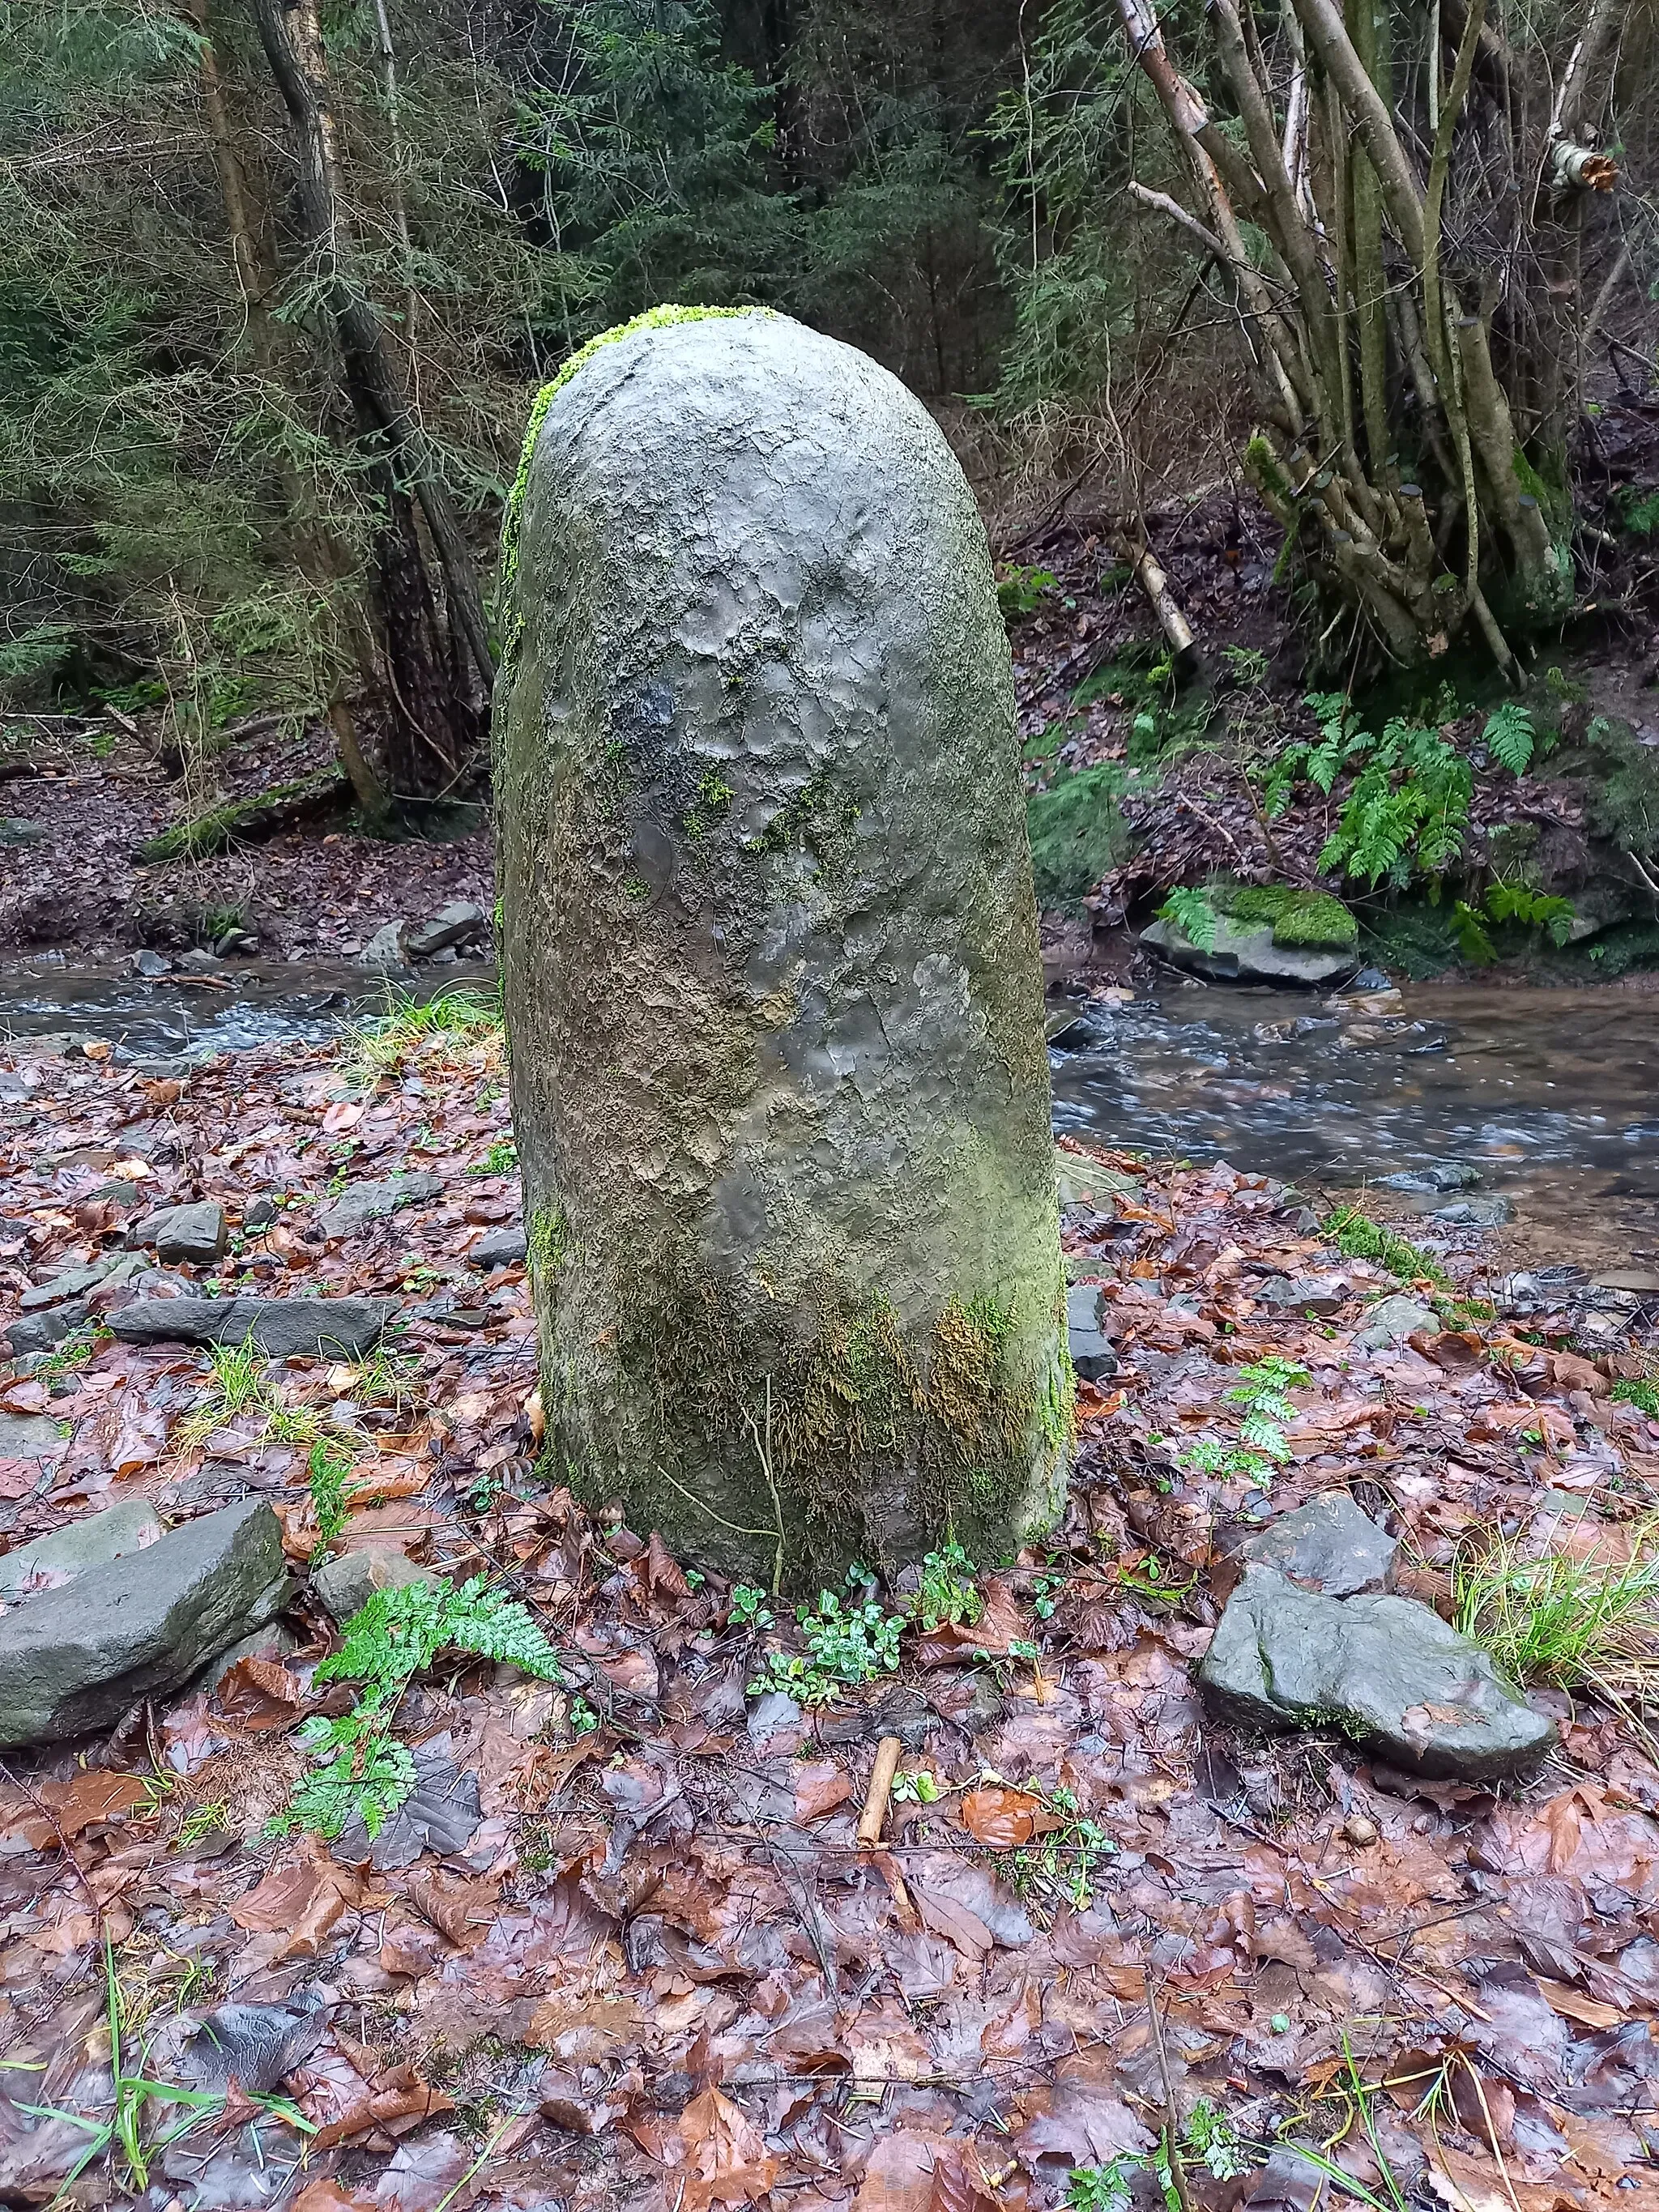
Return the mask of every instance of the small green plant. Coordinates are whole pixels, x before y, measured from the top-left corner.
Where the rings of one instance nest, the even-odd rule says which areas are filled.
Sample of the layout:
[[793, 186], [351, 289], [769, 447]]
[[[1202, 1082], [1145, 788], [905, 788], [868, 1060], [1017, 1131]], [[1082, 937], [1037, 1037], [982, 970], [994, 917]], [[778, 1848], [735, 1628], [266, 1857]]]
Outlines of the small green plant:
[[599, 1728], [599, 1716], [586, 1698], [579, 1694], [571, 1698], [568, 1717], [573, 1731], [579, 1735], [591, 1734]]
[[[768, 1652], [763, 1670], [748, 1687], [750, 1696], [781, 1690], [805, 1707], [815, 1707], [833, 1699], [842, 1686], [854, 1686], [898, 1668], [899, 1637], [905, 1622], [897, 1615], [887, 1615], [875, 1601], [847, 1601], [824, 1589], [815, 1606], [801, 1605], [795, 1615], [806, 1646], [806, 1655]], [[848, 1586], [856, 1586], [863, 1578], [857, 1567], [849, 1571]]]
[[1057, 580], [1052, 573], [1038, 567], [1005, 562], [997, 578], [998, 603], [1006, 619], [1015, 619], [1030, 616], [1036, 609], [1045, 592], [1054, 587]]
[[1587, 1683], [1618, 1689], [1617, 1678], [1648, 1662], [1659, 1627], [1659, 1527], [1650, 1524], [1632, 1533], [1631, 1557], [1623, 1560], [1547, 1553], [1538, 1558], [1524, 1557], [1519, 1540], [1494, 1534], [1466, 1540], [1454, 1561], [1452, 1571], [1455, 1626], [1486, 1649], [1501, 1671], [1519, 1686], [1536, 1682], [1569, 1690]]
[[1558, 947], [1568, 943], [1577, 915], [1567, 899], [1540, 892], [1523, 884], [1498, 878], [1487, 887], [1480, 907], [1459, 899], [1452, 909], [1450, 927], [1463, 957], [1473, 965], [1488, 965], [1498, 957], [1487, 931], [1487, 924], [1545, 929]]
[[1158, 917], [1180, 931], [1198, 950], [1214, 951], [1219, 921], [1210, 895], [1202, 889], [1185, 886], [1172, 889], [1158, 911]]
[[396, 1706], [409, 1682], [447, 1648], [511, 1664], [544, 1680], [563, 1680], [554, 1649], [522, 1604], [504, 1596], [478, 1576], [459, 1586], [426, 1581], [376, 1591], [343, 1627], [342, 1645], [314, 1670], [314, 1681], [351, 1680], [364, 1685], [354, 1708], [333, 1718], [314, 1714], [296, 1733], [295, 1741], [319, 1762], [300, 1785], [289, 1810], [270, 1823], [269, 1833], [280, 1835], [302, 1826], [333, 1838], [356, 1815], [372, 1838], [410, 1795], [416, 1779], [413, 1754], [390, 1733]]
[[974, 1582], [975, 1565], [961, 1545], [951, 1538], [941, 1551], [928, 1553], [923, 1562], [921, 1583], [915, 1603], [915, 1615], [924, 1631], [931, 1633], [943, 1625], [974, 1626], [981, 1617], [981, 1603]]
[[1066, 2202], [1071, 2212], [1127, 2212], [1131, 2202], [1132, 2176], [1144, 2166], [1145, 2160], [1133, 2154], [1121, 2153], [1107, 2165], [1074, 2167], [1068, 2179]]
[[[1321, 872], [1338, 868], [1375, 886], [1385, 875], [1402, 885], [1414, 869], [1435, 878], [1442, 875], [1462, 850], [1473, 787], [1469, 766], [1434, 724], [1413, 714], [1392, 717], [1379, 736], [1352, 725], [1350, 703], [1341, 693], [1309, 694], [1305, 702], [1320, 723], [1317, 739], [1296, 741], [1279, 754], [1266, 786], [1265, 810], [1271, 819], [1287, 811], [1297, 781], [1304, 778], [1328, 797], [1345, 770], [1354, 775], [1339, 823], [1318, 857]], [[1448, 697], [1431, 711], [1455, 706]]]
[[1269, 665], [1267, 654], [1259, 649], [1231, 645], [1223, 648], [1223, 656], [1233, 683], [1242, 690], [1256, 690], [1266, 682]]
[[1408, 1282], [1425, 1279], [1443, 1288], [1450, 1288], [1444, 1274], [1422, 1250], [1352, 1206], [1339, 1206], [1331, 1212], [1322, 1224], [1323, 1233], [1334, 1240], [1345, 1257], [1363, 1257], [1380, 1264], [1398, 1279]]
[[1064, 1586], [1066, 1577], [1063, 1570], [1051, 1570], [1033, 1576], [1030, 1589], [1032, 1608], [1038, 1620], [1045, 1621], [1051, 1620], [1056, 1610], [1058, 1595]]
[[1659, 1387], [1652, 1380], [1636, 1378], [1618, 1378], [1612, 1386], [1611, 1395], [1613, 1400], [1631, 1404], [1651, 1418], [1659, 1419]]
[[1635, 486], [1620, 487], [1618, 495], [1622, 520], [1626, 528], [1632, 533], [1643, 537], [1650, 537], [1659, 531], [1659, 491], [1644, 492]]
[[318, 1556], [324, 1555], [343, 1528], [347, 1522], [346, 1483], [352, 1472], [352, 1460], [328, 1437], [319, 1437], [312, 1447], [308, 1460], [308, 1485], [319, 1538]]
[[921, 1768], [896, 1775], [891, 1788], [892, 1797], [899, 1802], [930, 1804], [938, 1801], [942, 1794], [937, 1779], [928, 1769]]
[[732, 1625], [763, 1631], [773, 1626], [775, 1617], [766, 1604], [766, 1593], [757, 1586], [738, 1585], [732, 1590], [728, 1605], [728, 1619]]
[[[1031, 1844], [1009, 1852], [1002, 1861], [1012, 1885], [1026, 1903], [1046, 1909], [1064, 1903], [1080, 1911], [1091, 1909], [1094, 1874], [1101, 1860], [1117, 1855], [1118, 1844], [1097, 1822], [1081, 1814], [1076, 1792], [1062, 1785], [1045, 1790], [1025, 1784], [1028, 1791], [1058, 1824]], [[986, 1780], [1001, 1779], [988, 1774]]]
[[1531, 711], [1516, 700], [1504, 700], [1486, 719], [1481, 737], [1492, 757], [1517, 777], [1524, 773], [1532, 762], [1537, 744], [1537, 733]]
[[1241, 2177], [1250, 2169], [1250, 2159], [1228, 2116], [1207, 2100], [1200, 2098], [1188, 2118], [1182, 2136], [1182, 2149], [1200, 2161], [1214, 2179], [1224, 2181]]
[[368, 1085], [401, 1072], [405, 1061], [421, 1051], [440, 1046], [451, 1052], [501, 1031], [503, 1024], [500, 997], [464, 988], [442, 993], [420, 1002], [406, 991], [394, 994], [383, 1013], [361, 1024], [349, 1036], [345, 1061], [348, 1073], [356, 1081]]
[[481, 1159], [471, 1164], [467, 1171], [475, 1176], [503, 1176], [518, 1172], [519, 1162], [515, 1142], [510, 1139], [499, 1139], [493, 1141]]
[[1225, 1393], [1226, 1400], [1243, 1407], [1237, 1447], [1229, 1447], [1212, 1439], [1200, 1439], [1185, 1454], [1187, 1463], [1207, 1474], [1239, 1474], [1263, 1490], [1271, 1487], [1273, 1467], [1288, 1462], [1292, 1456], [1284, 1425], [1294, 1418], [1296, 1410], [1285, 1393], [1290, 1389], [1308, 1386], [1312, 1379], [1305, 1369], [1275, 1354], [1238, 1370], [1238, 1380]]
[[71, 1332], [39, 1361], [33, 1371], [36, 1376], [50, 1376], [68, 1373], [85, 1366], [102, 1343], [111, 1340], [107, 1331], [97, 1323], [84, 1323]]

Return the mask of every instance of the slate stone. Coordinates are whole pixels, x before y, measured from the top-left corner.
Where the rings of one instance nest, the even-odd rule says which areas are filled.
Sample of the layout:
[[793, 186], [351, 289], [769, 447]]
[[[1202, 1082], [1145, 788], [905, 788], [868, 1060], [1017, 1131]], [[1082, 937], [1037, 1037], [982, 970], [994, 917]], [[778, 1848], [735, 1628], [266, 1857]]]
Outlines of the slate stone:
[[41, 1593], [0, 1617], [0, 1749], [64, 1740], [111, 1726], [144, 1697], [167, 1692], [189, 1679], [217, 1651], [280, 1612], [289, 1595], [280, 1524], [267, 1504], [249, 1500], [177, 1528], [145, 1550], [88, 1569], [65, 1589]]
[[343, 1297], [265, 1298], [240, 1295], [218, 1298], [188, 1297], [137, 1300], [109, 1315], [107, 1323], [118, 1339], [142, 1344], [167, 1342], [240, 1344], [250, 1338], [271, 1358], [298, 1357], [358, 1358], [370, 1349], [401, 1309], [395, 1299]]
[[277, 1219], [279, 1209], [275, 1200], [267, 1195], [254, 1200], [246, 1208], [242, 1218], [242, 1226], [245, 1231], [251, 1234], [264, 1231]]
[[1353, 1341], [1358, 1348], [1376, 1351], [1404, 1343], [1408, 1337], [1422, 1330], [1437, 1331], [1440, 1324], [1433, 1309], [1419, 1299], [1405, 1294], [1396, 1294], [1382, 1298], [1368, 1311], [1364, 1326], [1356, 1333]]
[[1298, 1314], [1310, 1313], [1324, 1317], [1337, 1314], [1354, 1296], [1350, 1284], [1345, 1277], [1305, 1276], [1292, 1278], [1279, 1276], [1263, 1279], [1252, 1290], [1255, 1303]]
[[336, 1199], [319, 1208], [313, 1223], [332, 1240], [355, 1235], [373, 1221], [389, 1218], [404, 1205], [429, 1200], [443, 1194], [443, 1179], [431, 1171], [422, 1170], [392, 1176], [382, 1182], [369, 1182], [353, 1185]]
[[1496, 1194], [1486, 1194], [1458, 1200], [1449, 1205], [1433, 1209], [1430, 1218], [1449, 1225], [1492, 1227], [1507, 1224], [1514, 1218], [1514, 1206], [1509, 1199]]
[[484, 1270], [521, 1263], [526, 1260], [527, 1247], [526, 1234], [521, 1227], [504, 1227], [488, 1231], [465, 1255], [471, 1265]]
[[0, 817], [0, 845], [19, 847], [34, 844], [44, 841], [48, 834], [46, 823], [19, 817]]
[[149, 1546], [161, 1538], [162, 1525], [152, 1505], [147, 1500], [130, 1499], [37, 1538], [0, 1556], [0, 1598], [9, 1600], [33, 1581], [55, 1588], [95, 1567]]
[[1378, 1187], [1407, 1191], [1451, 1192], [1478, 1187], [1481, 1180], [1480, 1170], [1470, 1164], [1444, 1161], [1408, 1170], [1376, 1179]]
[[404, 949], [409, 957], [418, 960], [429, 959], [441, 951], [486, 935], [489, 921], [483, 908], [471, 902], [458, 902], [447, 905], [428, 921], [406, 928], [404, 933]]
[[410, 1561], [404, 1552], [390, 1547], [372, 1547], [345, 1553], [313, 1567], [311, 1574], [311, 1589], [337, 1623], [344, 1623], [362, 1608], [375, 1590], [434, 1581], [430, 1572]]
[[1286, 982], [1316, 987], [1337, 982], [1354, 974], [1356, 955], [1346, 951], [1275, 945], [1272, 924], [1246, 925], [1218, 915], [1214, 945], [1209, 949], [1197, 945], [1172, 921], [1157, 921], [1140, 933], [1139, 941], [1180, 967], [1214, 980]]
[[400, 969], [407, 964], [404, 949], [404, 923], [395, 920], [379, 929], [363, 946], [357, 957], [361, 965], [384, 969]]
[[130, 1277], [137, 1269], [129, 1255], [113, 1254], [88, 1265], [63, 1270], [42, 1284], [32, 1285], [19, 1299], [20, 1310], [27, 1314], [61, 1304], [66, 1299], [81, 1297], [106, 1282], [118, 1283]]
[[1341, 1600], [1304, 1590], [1265, 1566], [1251, 1566], [1229, 1601], [1197, 1678], [1211, 1705], [1226, 1719], [1276, 1730], [1337, 1728], [1403, 1771], [1434, 1778], [1483, 1780], [1523, 1773], [1537, 1765], [1555, 1741], [1556, 1727], [1501, 1679], [1486, 1654], [1423, 1605], [1391, 1595], [1365, 1595]]
[[10, 1323], [6, 1340], [8, 1353], [15, 1358], [49, 1353], [56, 1345], [74, 1334], [86, 1321], [90, 1309], [84, 1299], [75, 1299], [42, 1312], [18, 1318]]
[[1303, 1507], [1279, 1517], [1266, 1531], [1246, 1540], [1241, 1554], [1250, 1564], [1269, 1568], [1304, 1588], [1340, 1598], [1391, 1587], [1397, 1542], [1361, 1510], [1345, 1490], [1323, 1492]]
[[205, 1200], [163, 1209], [146, 1217], [129, 1232], [129, 1242], [137, 1246], [155, 1248], [160, 1259], [166, 1263], [186, 1262], [199, 1265], [210, 1265], [223, 1255], [228, 1243], [228, 1227], [224, 1208], [216, 1201]]
[[1070, 1287], [1066, 1298], [1068, 1348], [1074, 1373], [1084, 1379], [1097, 1382], [1117, 1374], [1119, 1363], [1115, 1350], [1100, 1327], [1103, 1304], [1102, 1291], [1097, 1285], [1084, 1284]]
[[68, 1441], [53, 1419], [45, 1415], [27, 1415], [0, 1411], [0, 1459], [43, 1460], [64, 1449]]

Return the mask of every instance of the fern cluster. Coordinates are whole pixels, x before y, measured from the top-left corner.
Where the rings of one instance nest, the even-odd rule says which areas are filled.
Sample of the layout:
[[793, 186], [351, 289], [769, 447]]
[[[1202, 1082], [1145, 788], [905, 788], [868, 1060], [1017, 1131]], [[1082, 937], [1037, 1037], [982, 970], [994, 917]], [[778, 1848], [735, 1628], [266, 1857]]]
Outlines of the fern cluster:
[[1498, 956], [1487, 931], [1487, 923], [1546, 929], [1555, 945], [1561, 947], [1569, 941], [1577, 916], [1570, 900], [1540, 892], [1522, 884], [1499, 879], [1488, 886], [1479, 905], [1459, 900], [1452, 910], [1451, 927], [1464, 959], [1475, 965], [1490, 964]]
[[1215, 951], [1219, 918], [1207, 892], [1195, 887], [1178, 887], [1171, 890], [1158, 911], [1158, 917], [1180, 931], [1194, 946], [1206, 952]]
[[1298, 780], [1304, 779], [1328, 796], [1345, 771], [1354, 777], [1338, 824], [1318, 858], [1321, 872], [1337, 868], [1374, 886], [1385, 877], [1402, 884], [1414, 870], [1435, 878], [1443, 874], [1461, 854], [1468, 823], [1473, 781], [1468, 764], [1434, 725], [1408, 714], [1390, 718], [1379, 735], [1352, 726], [1345, 695], [1327, 692], [1306, 697], [1319, 722], [1318, 739], [1297, 741], [1279, 755], [1265, 790], [1266, 811], [1275, 819], [1287, 810]]
[[410, 1680], [447, 1648], [513, 1665], [544, 1680], [562, 1680], [555, 1649], [523, 1606], [492, 1589], [480, 1576], [459, 1586], [425, 1581], [376, 1591], [344, 1626], [341, 1647], [315, 1668], [314, 1681], [353, 1680], [364, 1685], [356, 1706], [343, 1716], [312, 1716], [295, 1740], [319, 1762], [298, 1788], [289, 1810], [270, 1823], [274, 1835], [303, 1826], [334, 1838], [356, 1814], [372, 1838], [415, 1787], [413, 1754], [390, 1733], [396, 1705]]

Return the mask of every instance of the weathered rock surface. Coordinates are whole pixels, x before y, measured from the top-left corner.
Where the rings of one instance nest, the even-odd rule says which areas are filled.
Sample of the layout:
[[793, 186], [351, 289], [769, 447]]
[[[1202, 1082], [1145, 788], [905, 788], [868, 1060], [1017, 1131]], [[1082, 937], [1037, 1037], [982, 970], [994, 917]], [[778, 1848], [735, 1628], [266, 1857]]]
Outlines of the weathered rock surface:
[[1339, 1729], [1402, 1771], [1435, 1778], [1491, 1779], [1523, 1772], [1538, 1764], [1555, 1740], [1555, 1727], [1500, 1678], [1487, 1655], [1425, 1606], [1391, 1595], [1366, 1595], [1342, 1600], [1308, 1591], [1265, 1566], [1251, 1566], [1229, 1601], [1197, 1676], [1207, 1698], [1227, 1719], [1273, 1729]]
[[241, 1343], [250, 1338], [270, 1358], [307, 1357], [358, 1358], [370, 1349], [401, 1309], [396, 1299], [346, 1297], [325, 1298], [264, 1298], [237, 1296], [217, 1298], [188, 1297], [137, 1300], [110, 1315], [107, 1324], [118, 1338], [131, 1342]]
[[1471, 1164], [1455, 1162], [1434, 1163], [1376, 1178], [1377, 1187], [1408, 1191], [1448, 1192], [1472, 1188], [1480, 1184], [1481, 1171]]
[[1140, 1188], [1134, 1179], [1105, 1165], [1095, 1164], [1081, 1155], [1055, 1148], [1054, 1168], [1058, 1206], [1063, 1210], [1086, 1203], [1104, 1206], [1109, 1200], [1120, 1194], [1135, 1194]]
[[349, 1620], [376, 1590], [434, 1580], [434, 1577], [393, 1547], [369, 1547], [342, 1553], [312, 1568], [311, 1588], [337, 1624]]
[[1404, 1343], [1411, 1335], [1423, 1330], [1436, 1331], [1440, 1327], [1434, 1309], [1418, 1298], [1401, 1293], [1383, 1297], [1369, 1310], [1363, 1326], [1352, 1339], [1358, 1347], [1367, 1350], [1379, 1350]]
[[466, 1256], [471, 1265], [483, 1270], [519, 1264], [526, 1258], [527, 1239], [523, 1228], [507, 1226], [487, 1231], [469, 1250]]
[[143, 1698], [179, 1687], [218, 1650], [279, 1612], [289, 1593], [280, 1525], [268, 1504], [250, 1500], [178, 1528], [146, 1549], [88, 1569], [65, 1588], [34, 1595], [0, 1617], [0, 1749], [63, 1740], [112, 1725]]
[[1286, 982], [1314, 987], [1328, 985], [1352, 975], [1358, 963], [1354, 952], [1275, 945], [1272, 924], [1246, 924], [1217, 915], [1214, 948], [1197, 946], [1173, 921], [1156, 921], [1140, 933], [1139, 941], [1182, 968], [1212, 979]]
[[1337, 1599], [1389, 1588], [1398, 1543], [1363, 1512], [1346, 1491], [1333, 1491], [1275, 1520], [1269, 1528], [1243, 1543], [1240, 1555], [1251, 1565], [1269, 1568], [1300, 1586]]
[[357, 956], [360, 965], [385, 969], [399, 969], [408, 965], [404, 944], [405, 924], [400, 921], [393, 921], [384, 925], [372, 935]]
[[39, 1311], [84, 1296], [95, 1288], [118, 1286], [141, 1271], [145, 1262], [131, 1254], [112, 1253], [88, 1265], [64, 1269], [22, 1293], [18, 1303], [24, 1314]]
[[1103, 1295], [1098, 1285], [1083, 1284], [1072, 1286], [1066, 1295], [1068, 1349], [1074, 1372], [1084, 1380], [1098, 1381], [1109, 1378], [1118, 1371], [1118, 1358], [1109, 1339], [1102, 1333]]
[[1513, 1201], [1498, 1194], [1482, 1194], [1460, 1199], [1432, 1210], [1431, 1218], [1448, 1225], [1490, 1227], [1507, 1224], [1515, 1218]]
[[1347, 1278], [1339, 1276], [1305, 1276], [1296, 1277], [1270, 1276], [1257, 1280], [1251, 1292], [1256, 1303], [1294, 1313], [1328, 1316], [1336, 1314], [1354, 1296]]
[[463, 944], [480, 940], [488, 934], [489, 920], [483, 908], [472, 902], [455, 902], [446, 906], [427, 921], [404, 927], [403, 946], [408, 957], [417, 960], [430, 959], [439, 952]]
[[313, 1222], [331, 1238], [343, 1238], [356, 1233], [374, 1221], [388, 1218], [405, 1204], [427, 1201], [443, 1194], [442, 1178], [429, 1170], [419, 1170], [392, 1176], [385, 1181], [363, 1182], [349, 1187], [337, 1198], [319, 1208]]
[[0, 1411], [0, 1459], [42, 1460], [64, 1449], [67, 1441], [55, 1420], [44, 1414], [31, 1415]]
[[[498, 701], [503, 972], [550, 1443], [681, 1551], [752, 1580], [770, 1565], [780, 1504], [791, 1577], [838, 1579], [853, 1556], [894, 1567], [929, 1550], [949, 1525], [975, 1556], [1001, 1556], [1052, 1521], [1063, 1486], [1065, 1368], [1055, 1291], [1060, 1276], [1040, 952], [1006, 641], [981, 521], [958, 465], [924, 407], [866, 356], [780, 316], [743, 313], [619, 332], [538, 404], [506, 594], [512, 665]], [[769, 1376], [775, 1501], [753, 1438]], [[858, 1413], [874, 1391], [892, 1418]]]
[[164, 1263], [212, 1264], [223, 1255], [228, 1242], [228, 1225], [224, 1208], [216, 1201], [205, 1200], [163, 1209], [144, 1218], [128, 1233], [131, 1244], [154, 1248]]
[[0, 1597], [9, 1601], [29, 1590], [58, 1587], [74, 1580], [78, 1575], [158, 1541], [164, 1532], [153, 1506], [146, 1500], [131, 1499], [40, 1536], [0, 1556]]
[[42, 1311], [11, 1321], [5, 1340], [9, 1356], [18, 1358], [46, 1353], [82, 1326], [88, 1317], [89, 1307], [85, 1298], [76, 1298]]

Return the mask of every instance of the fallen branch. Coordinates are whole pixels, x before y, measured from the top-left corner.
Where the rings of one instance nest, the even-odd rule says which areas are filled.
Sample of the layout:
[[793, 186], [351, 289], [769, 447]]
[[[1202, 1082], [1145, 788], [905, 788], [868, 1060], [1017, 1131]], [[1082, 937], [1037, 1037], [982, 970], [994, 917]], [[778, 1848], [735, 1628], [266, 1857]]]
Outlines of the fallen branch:
[[871, 1847], [879, 1842], [902, 1749], [902, 1740], [896, 1736], [884, 1736], [878, 1743], [872, 1773], [857, 1828], [858, 1843]]
[[1190, 2201], [1180, 2157], [1181, 2119], [1158, 2005], [1153, 1971], [1149, 1967], [1143, 1972], [1149, 2024], [1163, 2091], [1168, 2171], [1182, 2212], [1191, 2212]]
[[1200, 680], [1206, 673], [1203, 656], [1188, 620], [1170, 588], [1165, 574], [1149, 548], [1136, 549], [1131, 541], [1124, 539], [1124, 553], [1156, 616], [1170, 649], [1174, 671], [1179, 682]]
[[203, 858], [230, 848], [234, 843], [266, 840], [301, 817], [324, 809], [346, 795], [350, 786], [338, 768], [331, 768], [244, 799], [233, 801], [158, 834], [138, 847], [134, 856], [139, 863]]

